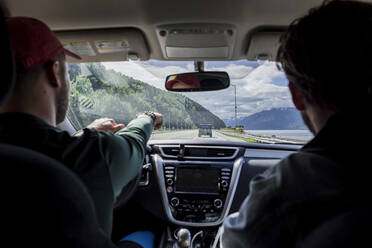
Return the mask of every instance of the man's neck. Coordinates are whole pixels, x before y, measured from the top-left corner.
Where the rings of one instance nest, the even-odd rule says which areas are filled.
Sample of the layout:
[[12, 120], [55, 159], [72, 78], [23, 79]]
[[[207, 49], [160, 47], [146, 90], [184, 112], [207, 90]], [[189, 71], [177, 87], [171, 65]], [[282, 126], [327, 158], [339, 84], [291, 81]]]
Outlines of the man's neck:
[[47, 102], [40, 98], [35, 97], [34, 99], [30, 99], [30, 97], [24, 96], [24, 97], [14, 94], [2, 104], [0, 108], [0, 113], [8, 113], [13, 112], [24, 113], [32, 115], [37, 117], [43, 120], [52, 126], [56, 126], [56, 117], [55, 108], [52, 107], [50, 103]]
[[317, 106], [312, 106], [312, 107], [308, 109], [309, 116], [315, 132], [317, 135], [320, 131], [326, 124], [330, 117], [334, 115], [336, 112], [332, 110], [324, 108]]

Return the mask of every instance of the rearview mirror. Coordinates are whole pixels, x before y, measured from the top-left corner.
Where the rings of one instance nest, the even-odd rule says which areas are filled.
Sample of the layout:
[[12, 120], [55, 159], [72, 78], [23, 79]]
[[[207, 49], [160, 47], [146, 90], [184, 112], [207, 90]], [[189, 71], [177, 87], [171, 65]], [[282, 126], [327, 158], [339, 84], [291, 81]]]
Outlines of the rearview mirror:
[[170, 91], [186, 92], [197, 91], [210, 91], [224, 89], [230, 86], [230, 78], [226, 72], [194, 72], [192, 73], [188, 73], [176, 74], [167, 76], [165, 84], [165, 88]]

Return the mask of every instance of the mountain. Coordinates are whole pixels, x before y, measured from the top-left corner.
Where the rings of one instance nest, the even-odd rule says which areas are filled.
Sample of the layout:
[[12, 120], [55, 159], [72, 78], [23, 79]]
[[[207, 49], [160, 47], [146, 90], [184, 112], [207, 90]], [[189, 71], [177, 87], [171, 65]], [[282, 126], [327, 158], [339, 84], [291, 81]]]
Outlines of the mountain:
[[113, 118], [118, 122], [126, 124], [131, 120], [135, 118], [136, 114], [145, 111], [155, 111], [163, 114], [164, 118], [164, 127], [169, 128], [196, 128], [201, 124], [206, 123], [210, 123], [216, 128], [222, 128], [226, 125], [220, 118], [213, 114], [198, 103], [181, 94], [165, 91], [152, 86], [146, 83], [112, 70], [108, 70], [100, 63], [91, 63], [87, 64], [70, 64], [69, 69], [71, 84], [70, 106], [69, 117], [75, 125], [82, 127], [88, 125], [95, 119], [103, 117]]
[[[307, 128], [304, 123], [299, 112], [294, 108], [272, 108], [274, 109], [262, 111], [243, 118], [238, 118], [237, 123], [239, 125], [244, 125], [244, 128], [250, 130], [306, 130]], [[228, 126], [235, 126], [235, 119], [227, 119], [229, 120], [224, 120], [227, 127]]]

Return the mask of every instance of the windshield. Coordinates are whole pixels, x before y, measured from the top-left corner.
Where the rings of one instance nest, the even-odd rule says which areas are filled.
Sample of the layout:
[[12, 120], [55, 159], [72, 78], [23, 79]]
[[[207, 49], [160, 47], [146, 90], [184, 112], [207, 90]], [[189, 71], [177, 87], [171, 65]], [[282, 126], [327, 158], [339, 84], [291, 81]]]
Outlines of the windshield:
[[237, 61], [205, 62], [205, 71], [225, 71], [230, 75], [231, 84], [229, 88], [220, 91], [177, 93], [165, 91], [164, 82], [167, 75], [194, 71], [194, 63], [190, 61], [184, 62], [150, 60], [144, 61], [111, 62], [70, 64], [69, 69], [71, 84], [70, 106], [68, 117], [76, 129], [80, 129], [89, 124], [95, 119], [103, 117], [113, 118], [119, 123], [127, 124], [135, 117], [137, 113], [149, 110], [162, 113], [164, 117], [164, 124], [161, 130], [154, 132], [150, 139], [214, 139], [276, 144], [280, 143], [297, 144], [303, 144], [313, 137], [304, 124], [299, 113], [293, 106], [288, 88], [288, 83], [283, 73], [279, 70], [274, 62], [254, 62], [245, 60]]

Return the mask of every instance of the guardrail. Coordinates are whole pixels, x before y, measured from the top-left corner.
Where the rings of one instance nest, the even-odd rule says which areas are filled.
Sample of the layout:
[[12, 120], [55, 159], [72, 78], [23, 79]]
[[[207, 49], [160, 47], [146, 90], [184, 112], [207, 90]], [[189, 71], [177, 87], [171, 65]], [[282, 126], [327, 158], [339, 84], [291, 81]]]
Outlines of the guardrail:
[[302, 145], [304, 142], [305, 141], [287, 139], [275, 137], [270, 137], [255, 135], [247, 133], [247, 131], [244, 131], [244, 133], [236, 132], [230, 132], [220, 131], [220, 133], [228, 135], [231, 135], [246, 138], [250, 139], [255, 140], [260, 143], [264, 143], [273, 144], [283, 143], [297, 145]]

